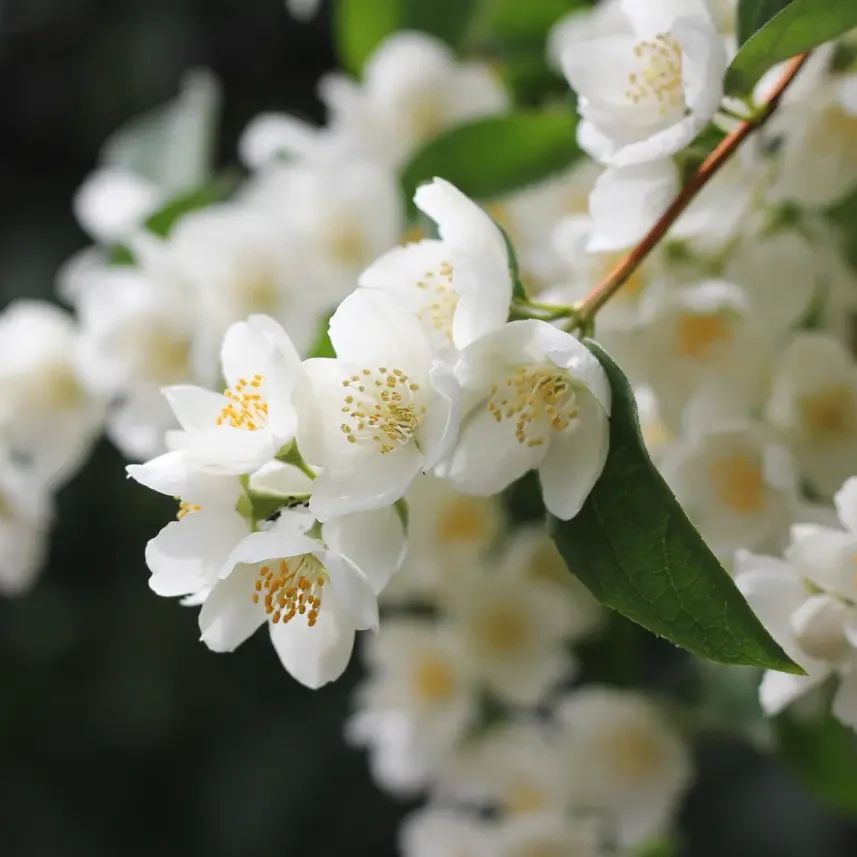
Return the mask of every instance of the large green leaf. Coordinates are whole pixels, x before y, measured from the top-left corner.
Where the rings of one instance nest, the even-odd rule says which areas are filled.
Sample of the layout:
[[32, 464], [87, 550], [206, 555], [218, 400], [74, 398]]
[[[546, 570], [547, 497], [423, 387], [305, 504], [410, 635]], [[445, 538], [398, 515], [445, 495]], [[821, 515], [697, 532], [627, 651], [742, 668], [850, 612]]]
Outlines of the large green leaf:
[[740, 47], [727, 72], [726, 85], [729, 92], [747, 94], [765, 72], [777, 63], [831, 40], [857, 26], [857, 1], [849, 0], [740, 0], [738, 8], [738, 36]]
[[359, 74], [368, 58], [385, 38], [399, 30], [418, 30], [438, 37], [453, 47], [458, 47], [464, 38], [478, 5], [478, 0], [337, 0], [334, 12], [334, 37], [342, 65], [352, 73]]
[[452, 129], [424, 146], [404, 169], [401, 179], [406, 199], [411, 200], [416, 189], [420, 184], [435, 177], [442, 177], [453, 183], [469, 196], [479, 199], [494, 199], [542, 180], [570, 165], [581, 154], [576, 142], [576, 117], [566, 109], [553, 109], [548, 111], [521, 112], [476, 120]]
[[829, 714], [815, 720], [802, 721], [792, 714], [786, 713], [776, 719], [776, 734], [781, 757], [813, 794], [826, 804], [840, 811], [857, 815], [857, 735]]
[[597, 343], [586, 341], [608, 374], [613, 392], [609, 453], [603, 472], [579, 514], [569, 522], [551, 519], [552, 535], [568, 566], [601, 602], [653, 632], [701, 656], [720, 663], [757, 666], [792, 672], [801, 672], [765, 630], [729, 576], [693, 526], [647, 454], [641, 437], [633, 390], [621, 370]]

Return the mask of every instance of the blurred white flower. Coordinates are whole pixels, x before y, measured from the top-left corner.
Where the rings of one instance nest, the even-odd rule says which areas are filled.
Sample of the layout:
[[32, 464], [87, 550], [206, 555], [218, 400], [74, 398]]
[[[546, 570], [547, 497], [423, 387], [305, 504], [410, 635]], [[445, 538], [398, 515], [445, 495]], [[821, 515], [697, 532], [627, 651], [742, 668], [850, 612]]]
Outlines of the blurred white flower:
[[783, 547], [797, 507], [798, 485], [796, 466], [787, 448], [778, 444], [765, 427], [747, 420], [717, 418], [716, 411], [705, 415], [704, 425], [694, 427], [660, 459], [659, 466], [683, 508], [699, 529], [708, 544], [726, 563], [737, 549], [776, 551]]
[[362, 83], [339, 73], [332, 73], [323, 78], [320, 85], [320, 94], [329, 111], [331, 131], [355, 139], [360, 150], [393, 166], [400, 166], [422, 145], [448, 128], [472, 119], [504, 112], [509, 106], [508, 95], [487, 65], [456, 61], [451, 51], [443, 42], [421, 32], [400, 31], [393, 34], [381, 43], [364, 66]]
[[493, 854], [497, 857], [609, 857], [618, 853], [616, 848], [604, 840], [602, 826], [597, 819], [574, 819], [561, 812], [555, 812], [509, 819], [501, 823], [496, 832]]
[[46, 555], [48, 533], [53, 513], [52, 497], [32, 481], [27, 472], [15, 464], [8, 454], [4, 454], [0, 460], [0, 596], [16, 596], [26, 594], [34, 584]]
[[382, 603], [397, 603], [411, 599], [436, 601], [448, 587], [454, 589], [459, 573], [479, 560], [500, 537], [507, 522], [499, 497], [481, 497], [459, 494], [446, 479], [425, 475], [413, 482], [405, 497], [409, 507], [408, 551], [402, 568], [383, 593]]
[[461, 437], [441, 474], [449, 477], [460, 491], [476, 494], [495, 494], [533, 468], [538, 470], [547, 510], [566, 521], [576, 515], [600, 474], [607, 456], [611, 391], [607, 377], [597, 359], [579, 340], [545, 322], [528, 320], [508, 323], [487, 333], [463, 350], [456, 371], [466, 406]]
[[219, 113], [220, 95], [217, 80], [207, 71], [193, 71], [183, 78], [178, 96], [164, 105], [135, 118], [117, 131], [106, 141], [99, 155], [100, 166], [86, 180], [76, 195], [73, 206], [77, 218], [83, 228], [98, 242], [107, 243], [124, 240], [140, 227], [147, 218], [172, 197], [199, 187], [208, 179], [212, 162], [216, 125]]
[[852, 358], [841, 343], [831, 335], [824, 332], [800, 332], [790, 340], [776, 361], [766, 412], [767, 419], [794, 451], [803, 475], [815, 491], [829, 497], [842, 482], [843, 475], [857, 470], [857, 369]]
[[496, 857], [495, 843], [488, 823], [466, 814], [443, 809], [427, 808], [407, 816], [399, 831], [399, 851], [402, 857]]
[[587, 686], [572, 693], [559, 704], [557, 714], [562, 726], [561, 741], [564, 765], [569, 777], [570, 799], [574, 806], [603, 812], [616, 825], [621, 841], [627, 845], [638, 845], [661, 832], [666, 828], [692, 776], [689, 751], [676, 730], [650, 701], [637, 693], [598, 686]]
[[41, 301], [19, 300], [7, 305], [0, 316], [0, 439], [15, 458], [23, 462], [35, 483], [58, 485], [73, 473], [85, 459], [100, 430], [103, 417], [103, 403], [88, 390], [79, 366], [80, 346], [79, 332], [72, 317], [53, 305]]
[[460, 659], [469, 664], [473, 674], [499, 700], [516, 706], [536, 706], [561, 682], [572, 675], [575, 665], [566, 644], [579, 629], [579, 617], [573, 603], [554, 583], [533, 577], [526, 566], [501, 564], [499, 569], [488, 559], [482, 564], [467, 568], [445, 600], [446, 611], [463, 639]]
[[601, 0], [592, 7], [583, 7], [575, 9], [556, 22], [549, 33], [547, 45], [547, 58], [555, 71], [562, 72], [563, 56], [580, 45], [600, 38], [632, 34], [631, 25], [622, 8], [621, 0]]
[[685, 148], [709, 122], [722, 101], [726, 56], [723, 42], [716, 30], [703, 0], [621, 0], [621, 8], [631, 24], [632, 34], [624, 31], [569, 45], [562, 57], [563, 72], [578, 95], [578, 107], [582, 120], [577, 136], [582, 148], [600, 162], [617, 166], [629, 166], [668, 157]]
[[513, 287], [506, 244], [503, 236], [487, 214], [450, 183], [438, 178], [418, 189], [415, 195], [416, 205], [437, 223], [441, 240], [424, 240], [396, 248], [376, 261], [360, 277], [359, 286], [392, 295], [421, 321], [437, 350], [442, 352], [450, 347], [464, 348], [485, 333], [503, 324], [508, 316]]
[[364, 651], [368, 675], [356, 692], [357, 710], [346, 724], [346, 735], [350, 743], [370, 749], [370, 766], [374, 778], [382, 787], [397, 794], [412, 795], [427, 787], [449, 761], [453, 747], [475, 721], [478, 712], [476, 686], [467, 661], [462, 656], [464, 642], [455, 629], [446, 622], [402, 618], [386, 620], [381, 634], [367, 639]]
[[199, 615], [201, 638], [212, 651], [233, 651], [263, 623], [268, 624], [273, 645], [285, 669], [302, 684], [314, 689], [338, 678], [349, 664], [356, 630], [378, 629], [377, 597], [399, 565], [404, 549], [404, 528], [394, 508], [341, 517], [324, 525], [317, 536], [312, 535], [316, 519], [307, 513], [285, 510], [266, 528], [248, 535], [232, 550]]
[[317, 399], [320, 415], [319, 426], [300, 446], [305, 457], [324, 468], [314, 485], [311, 507], [321, 521], [335, 515], [392, 504], [404, 495], [418, 473], [430, 471], [447, 452], [458, 431], [458, 386], [450, 368], [433, 358], [431, 345], [419, 321], [383, 294], [361, 288], [344, 300], [330, 321], [330, 337], [338, 358], [307, 360], [304, 365]]

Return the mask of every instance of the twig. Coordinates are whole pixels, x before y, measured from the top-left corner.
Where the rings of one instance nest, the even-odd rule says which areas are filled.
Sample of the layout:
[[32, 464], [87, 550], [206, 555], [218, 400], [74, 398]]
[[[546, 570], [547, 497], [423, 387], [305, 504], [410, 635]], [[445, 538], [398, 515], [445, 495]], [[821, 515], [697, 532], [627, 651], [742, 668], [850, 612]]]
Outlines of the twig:
[[808, 52], [791, 59], [779, 81], [754, 116], [741, 122], [710, 154], [648, 233], [623, 261], [602, 280], [579, 305], [579, 318], [583, 323], [591, 322], [595, 315], [621, 287], [665, 235], [669, 229], [700, 191], [733, 154], [748, 136], [767, 121], [777, 106], [782, 96], [808, 58]]

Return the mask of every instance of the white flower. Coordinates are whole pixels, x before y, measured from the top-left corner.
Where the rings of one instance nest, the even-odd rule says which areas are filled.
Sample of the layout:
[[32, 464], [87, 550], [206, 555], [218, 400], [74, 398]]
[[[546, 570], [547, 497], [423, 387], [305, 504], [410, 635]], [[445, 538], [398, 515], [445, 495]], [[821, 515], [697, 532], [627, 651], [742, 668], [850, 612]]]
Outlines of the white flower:
[[28, 474], [10, 460], [9, 455], [4, 455], [0, 461], [0, 595], [11, 596], [23, 595], [33, 586], [44, 559], [52, 513], [52, 498], [30, 479]]
[[509, 819], [501, 823], [496, 833], [493, 854], [497, 857], [608, 857], [618, 852], [603, 841], [602, 825], [595, 819], [583, 820], [570, 818], [560, 811]]
[[194, 316], [201, 350], [207, 345], [211, 353], [229, 325], [252, 314], [266, 314], [282, 323], [301, 352], [312, 343], [319, 316], [330, 308], [332, 298], [317, 289], [305, 289], [305, 267], [298, 242], [281, 234], [264, 214], [245, 204], [233, 203], [214, 206], [186, 215], [173, 229], [163, 250], [166, 257], [163, 263], [171, 265], [173, 274], [186, 282], [195, 306]]
[[55, 484], [63, 481], [82, 463], [101, 428], [103, 408], [99, 400], [88, 391], [78, 365], [80, 343], [78, 331], [72, 318], [60, 309], [46, 302], [19, 300], [8, 305], [0, 315], [0, 435], [13, 455], [25, 462], [33, 479], [38, 482]]
[[582, 120], [577, 136], [582, 147], [598, 161], [617, 166], [628, 166], [667, 157], [685, 148], [708, 123], [720, 104], [726, 56], [723, 43], [702, 0], [622, 0], [622, 8], [633, 29], [633, 35], [619, 34], [569, 46], [562, 58], [564, 73], [579, 96], [578, 105]]
[[329, 109], [332, 131], [356, 138], [369, 156], [382, 158], [392, 166], [401, 165], [421, 145], [448, 128], [468, 120], [502, 112], [508, 108], [508, 98], [503, 88], [487, 66], [474, 63], [457, 63], [449, 48], [436, 39], [420, 32], [396, 32], [379, 45], [364, 67], [362, 85], [336, 72], [321, 79], [320, 94]]
[[199, 620], [203, 643], [216, 652], [232, 651], [264, 623], [268, 623], [272, 643], [285, 669], [302, 684], [315, 689], [339, 677], [349, 663], [356, 630], [378, 629], [378, 595], [400, 563], [404, 548], [404, 530], [396, 509], [390, 508], [342, 517], [324, 525], [318, 537], [310, 535], [315, 519], [302, 512], [284, 510], [268, 528], [248, 535], [233, 549], [201, 610]]
[[572, 674], [575, 664], [567, 649], [567, 642], [579, 628], [579, 617], [572, 600], [552, 582], [535, 579], [527, 566], [503, 564], [499, 569], [486, 562], [466, 569], [444, 601], [448, 614], [464, 639], [460, 658], [468, 663], [473, 674], [499, 699], [512, 705], [535, 706], [560, 682]]
[[474, 722], [478, 712], [476, 689], [468, 664], [461, 656], [464, 641], [449, 624], [417, 619], [391, 619], [385, 623], [382, 633], [368, 639], [365, 652], [368, 676], [357, 691], [358, 710], [346, 725], [346, 735], [351, 744], [370, 748], [370, 764], [373, 776], [382, 787], [397, 794], [410, 795], [418, 792], [432, 781], [447, 763], [456, 743]]
[[442, 809], [426, 808], [406, 816], [399, 833], [399, 851], [402, 857], [495, 857], [494, 841], [487, 823], [465, 814]]
[[473, 494], [496, 494], [531, 469], [538, 469], [546, 506], [555, 516], [568, 520], [578, 512], [602, 470], [607, 454], [611, 392], [607, 378], [598, 360], [577, 339], [545, 322], [528, 320], [508, 323], [486, 334], [463, 350], [456, 371], [468, 406], [458, 444], [441, 474], [449, 476], [458, 489]]
[[500, 537], [507, 520], [498, 497], [476, 497], [457, 493], [448, 481], [427, 474], [415, 480], [405, 496], [409, 508], [408, 551], [402, 568], [382, 594], [384, 602], [401, 602], [411, 598], [436, 600], [447, 587], [453, 589], [461, 568], [467, 568], [485, 554]]
[[102, 148], [99, 159], [102, 166], [87, 178], [74, 199], [75, 214], [84, 229], [98, 241], [105, 243], [123, 240], [140, 227], [145, 219], [173, 196], [199, 187], [208, 177], [211, 165], [215, 124], [219, 108], [220, 95], [216, 80], [208, 72], [196, 71], [185, 76], [178, 97], [158, 108], [133, 120], [113, 134]]
[[342, 303], [330, 321], [330, 337], [338, 359], [312, 359], [303, 363], [317, 398], [321, 424], [300, 443], [305, 458], [325, 468], [314, 484], [312, 508], [321, 521], [335, 515], [388, 505], [402, 497], [419, 472], [432, 470], [455, 439], [458, 426], [458, 385], [449, 367], [433, 358], [431, 345], [418, 320], [407, 314], [386, 296], [360, 288]]
[[687, 748], [675, 730], [652, 703], [636, 693], [603, 687], [589, 686], [570, 694], [559, 706], [558, 715], [563, 727], [564, 763], [569, 774], [572, 805], [602, 811], [617, 824], [621, 840], [628, 845], [638, 844], [664, 830], [691, 777], [691, 762]]
[[548, 731], [537, 722], [513, 721], [493, 727], [460, 750], [441, 776], [437, 791], [440, 799], [485, 805], [498, 809], [505, 815], [522, 815], [552, 811], [560, 813], [565, 809], [567, 772]]
[[591, 230], [587, 250], [596, 252], [613, 251], [630, 247], [643, 238], [672, 202], [681, 186], [678, 171], [672, 159], [667, 158], [634, 165], [606, 169], [596, 182], [590, 197]]
[[205, 366], [207, 354], [199, 354], [194, 307], [186, 282], [158, 264], [158, 253], [151, 254], [137, 241], [137, 266], [106, 266], [92, 270], [75, 295], [74, 302], [80, 324], [80, 365], [89, 387], [113, 399], [107, 417], [107, 433], [123, 453], [132, 459], [144, 459], [162, 452], [164, 433], [176, 425], [174, 416], [161, 392], [163, 385], [202, 380], [213, 383], [216, 375], [216, 365]]
[[286, 8], [293, 17], [301, 21], [307, 21], [313, 18], [317, 13], [320, 4], [320, 0], [286, 0]]
[[[308, 290], [303, 282], [292, 283], [294, 298], [315, 299], [316, 310], [330, 311], [352, 289], [358, 276], [372, 261], [395, 245], [400, 240], [405, 224], [401, 195], [393, 172], [370, 161], [349, 155], [341, 155], [335, 159], [303, 160], [273, 167], [258, 174], [245, 191], [244, 203], [259, 215], [269, 221], [269, 226], [291, 252], [299, 257], [306, 277], [312, 278], [313, 288]], [[309, 290], [313, 295], [302, 295]]]
[[147, 545], [145, 556], [151, 575], [148, 585], [157, 594], [163, 596], [192, 596], [207, 592], [217, 581], [224, 563], [240, 541], [252, 532], [252, 522], [239, 511], [239, 502], [245, 495], [245, 489], [238, 476], [218, 476], [199, 472], [185, 450], [174, 450], [141, 465], [128, 465], [127, 470], [129, 475], [142, 485], [179, 500], [178, 519], [166, 525]]
[[697, 526], [710, 547], [725, 561], [730, 561], [735, 549], [776, 550], [783, 546], [796, 508], [798, 489], [796, 468], [788, 449], [776, 443], [764, 427], [746, 420], [713, 418], [707, 413], [706, 423], [693, 429], [660, 459], [659, 466], [684, 509]]
[[751, 407], [760, 395], [770, 360], [771, 341], [758, 326], [745, 293], [735, 285], [717, 280], [709, 280], [693, 286], [653, 292], [643, 311], [646, 322], [635, 344], [630, 364], [656, 393], [663, 417], [670, 426], [677, 426], [683, 410], [693, 396], [710, 389], [727, 391], [733, 400]]
[[575, 9], [556, 22], [549, 33], [547, 45], [548, 61], [557, 72], [562, 72], [563, 56], [579, 45], [596, 39], [614, 36], [618, 34], [631, 34], [631, 26], [623, 11], [620, 0], [601, 0], [593, 7], [584, 7]]
[[221, 350], [222, 368], [227, 387], [223, 394], [192, 386], [167, 387], [164, 392], [185, 435], [187, 454], [198, 469], [221, 474], [249, 474], [268, 462], [297, 436], [299, 414], [309, 420], [311, 416], [308, 385], [302, 371], [299, 358], [289, 338], [278, 324], [266, 316], [252, 316], [245, 322], [236, 322], [226, 331]]
[[832, 335], [820, 332], [803, 332], [793, 337], [777, 360], [766, 410], [767, 419], [794, 451], [803, 474], [816, 491], [829, 496], [841, 482], [843, 475], [857, 470], [857, 369], [845, 348]]
[[455, 187], [442, 179], [435, 178], [432, 182], [419, 188], [414, 196], [417, 206], [438, 224], [440, 240], [424, 240], [396, 248], [380, 258], [360, 276], [359, 286], [393, 295], [420, 320], [438, 349], [452, 345], [463, 348], [485, 333], [503, 324], [508, 316], [513, 289], [507, 248], [503, 235], [487, 214]]

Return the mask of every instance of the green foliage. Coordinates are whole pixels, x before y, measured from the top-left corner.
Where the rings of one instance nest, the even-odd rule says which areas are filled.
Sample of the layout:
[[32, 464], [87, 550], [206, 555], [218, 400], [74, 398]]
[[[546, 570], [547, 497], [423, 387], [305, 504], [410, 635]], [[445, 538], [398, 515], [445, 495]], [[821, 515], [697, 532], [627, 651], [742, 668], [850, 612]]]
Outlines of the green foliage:
[[857, 3], [850, 0], [740, 0], [737, 14], [739, 50], [728, 69], [726, 81], [727, 91], [733, 94], [748, 94], [767, 70], [777, 63], [831, 40], [857, 26]]
[[812, 793], [827, 805], [843, 812], [857, 815], [857, 734], [827, 713], [817, 719], [803, 722], [790, 712], [777, 717], [775, 724], [776, 734], [781, 757]]
[[410, 202], [418, 185], [437, 177], [446, 178], [469, 196], [479, 199], [494, 199], [545, 179], [569, 166], [581, 154], [576, 142], [576, 118], [564, 108], [544, 111], [523, 111], [511, 114], [480, 119], [454, 128], [424, 146], [404, 169], [401, 178], [404, 195]]
[[336, 358], [336, 353], [329, 336], [329, 323], [333, 313], [332, 311], [324, 315], [318, 327], [317, 333], [313, 343], [306, 356], [309, 358]]
[[730, 577], [693, 526], [647, 454], [640, 432], [633, 390], [621, 370], [596, 342], [586, 342], [605, 368], [614, 393], [610, 427], [610, 452], [603, 472], [579, 514], [571, 521], [550, 520], [552, 535], [568, 566], [601, 602], [648, 629], [697, 654], [720, 663], [759, 666], [796, 673], [801, 672], [764, 629]]
[[360, 0], [337, 0], [334, 12], [334, 37], [340, 59], [344, 67], [355, 75], [359, 75], [367, 59], [386, 37], [399, 30], [419, 30], [436, 36], [456, 49], [465, 37], [478, 5], [476, 0]]
[[187, 214], [210, 206], [228, 198], [237, 186], [239, 179], [234, 173], [226, 173], [216, 178], [208, 184], [172, 198], [159, 210], [149, 217], [145, 224], [146, 228], [151, 232], [161, 237], [167, 237], [177, 222]]

